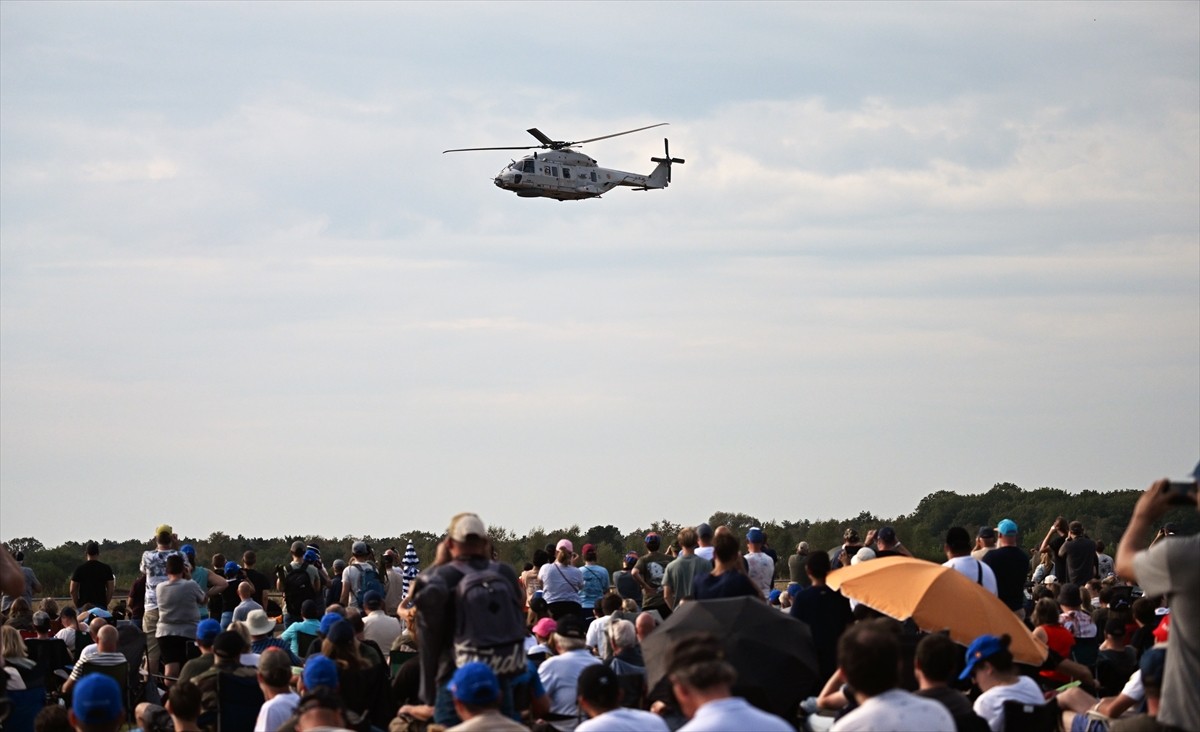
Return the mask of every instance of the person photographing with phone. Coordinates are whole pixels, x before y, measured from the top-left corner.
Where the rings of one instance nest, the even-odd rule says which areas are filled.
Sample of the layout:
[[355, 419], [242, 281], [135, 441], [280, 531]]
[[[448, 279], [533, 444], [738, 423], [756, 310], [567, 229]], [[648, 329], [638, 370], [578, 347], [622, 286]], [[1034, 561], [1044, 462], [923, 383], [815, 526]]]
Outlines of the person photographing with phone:
[[1200, 685], [1200, 564], [1195, 560], [1200, 554], [1200, 535], [1159, 538], [1151, 547], [1146, 548], [1146, 538], [1153, 527], [1172, 506], [1187, 505], [1198, 507], [1196, 477], [1200, 477], [1199, 464], [1191, 481], [1160, 480], [1151, 485], [1137, 501], [1129, 524], [1118, 547], [1116, 567], [1119, 576], [1135, 581], [1149, 595], [1165, 595], [1170, 608], [1170, 628], [1158, 723], [1184, 730], [1200, 731], [1200, 695], [1195, 694]]

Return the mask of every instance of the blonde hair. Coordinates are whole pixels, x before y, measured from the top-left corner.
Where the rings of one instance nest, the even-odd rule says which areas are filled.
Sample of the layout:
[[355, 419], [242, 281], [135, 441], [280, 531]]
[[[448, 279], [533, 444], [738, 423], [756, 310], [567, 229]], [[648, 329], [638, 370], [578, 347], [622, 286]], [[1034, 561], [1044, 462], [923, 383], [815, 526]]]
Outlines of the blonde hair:
[[8, 658], [27, 658], [28, 654], [24, 641], [21, 636], [19, 631], [13, 626], [3, 625], [0, 629], [0, 647], [3, 657]]

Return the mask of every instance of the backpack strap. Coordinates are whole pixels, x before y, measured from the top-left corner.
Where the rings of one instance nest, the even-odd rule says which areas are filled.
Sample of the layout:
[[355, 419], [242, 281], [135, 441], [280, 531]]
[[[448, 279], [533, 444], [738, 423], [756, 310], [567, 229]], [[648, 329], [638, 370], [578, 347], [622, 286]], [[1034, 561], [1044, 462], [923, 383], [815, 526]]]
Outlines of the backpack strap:
[[975, 560], [977, 563], [977, 584], [982, 585], [982, 562], [979, 560]]

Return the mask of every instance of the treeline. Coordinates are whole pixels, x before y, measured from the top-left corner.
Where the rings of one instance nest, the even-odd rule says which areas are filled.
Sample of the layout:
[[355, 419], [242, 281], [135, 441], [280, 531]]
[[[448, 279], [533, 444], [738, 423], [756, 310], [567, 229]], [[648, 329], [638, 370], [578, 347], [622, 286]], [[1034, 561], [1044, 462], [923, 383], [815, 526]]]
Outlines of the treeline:
[[[1023, 489], [1010, 483], [999, 483], [983, 494], [960, 494], [944, 490], [925, 496], [911, 514], [883, 518], [864, 511], [851, 518], [819, 520], [764, 520], [744, 513], [716, 512], [708, 520], [711, 526], [727, 525], [741, 538], [752, 525], [762, 527], [781, 559], [794, 551], [798, 542], [807, 541], [813, 549], [828, 549], [841, 545], [844, 529], [855, 528], [862, 537], [871, 529], [890, 524], [915, 556], [941, 561], [944, 532], [952, 526], [964, 526], [973, 534], [978, 528], [1010, 517], [1021, 528], [1020, 543], [1027, 550], [1039, 544], [1057, 515], [1081, 521], [1091, 537], [1105, 543], [1107, 552], [1112, 554], [1141, 491], [1133, 490], [1106, 492], [1085, 491], [1074, 494], [1055, 488]], [[319, 544], [326, 566], [339, 557], [348, 558], [352, 541], [364, 538], [379, 554], [393, 546], [402, 554], [408, 541], [412, 541], [424, 568], [432, 561], [440, 535], [425, 531], [413, 531], [389, 537], [338, 537], [288, 536], [273, 538], [237, 536], [216, 532], [206, 538], [182, 537], [181, 541], [195, 545], [201, 562], [209, 562], [215, 553], [240, 562], [244, 550], [253, 549], [258, 555], [258, 570], [271, 576], [276, 565], [288, 560], [290, 543], [298, 539]], [[583, 529], [578, 525], [548, 530], [538, 526], [522, 537], [499, 525], [488, 528], [500, 558], [520, 569], [532, 556], [535, 550], [566, 537], [578, 548], [587, 542], [597, 546], [599, 562], [611, 570], [619, 568], [621, 557], [628, 551], [644, 552], [644, 535], [651, 530], [661, 534], [665, 546], [672, 542], [682, 525], [664, 519], [626, 533], [611, 524]], [[25, 564], [33, 569], [44, 587], [42, 595], [67, 596], [71, 574], [82, 561], [88, 536], [53, 548], [44, 547], [36, 538], [19, 538], [8, 541], [9, 548], [25, 552]], [[106, 539], [100, 542], [102, 559], [116, 571], [118, 591], [125, 590], [136, 577], [142, 553], [153, 546], [149, 542], [132, 539], [118, 542]], [[1165, 520], [1176, 524], [1181, 535], [1200, 532], [1200, 514], [1191, 507], [1172, 510]], [[786, 562], [780, 562], [781, 573], [786, 576]]]

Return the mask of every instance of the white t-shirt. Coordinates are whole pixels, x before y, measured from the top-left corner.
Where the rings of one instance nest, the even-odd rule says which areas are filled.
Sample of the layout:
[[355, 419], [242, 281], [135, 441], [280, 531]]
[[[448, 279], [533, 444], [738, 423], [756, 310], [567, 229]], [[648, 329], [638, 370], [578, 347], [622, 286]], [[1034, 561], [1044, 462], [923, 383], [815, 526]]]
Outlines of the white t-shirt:
[[713, 560], [714, 549], [712, 546], [698, 547], [694, 550], [694, 554], [707, 560], [711, 563]]
[[396, 617], [385, 614], [381, 609], [369, 613], [363, 618], [364, 630], [362, 635], [364, 639], [374, 641], [384, 653], [388, 654], [396, 638], [402, 633], [404, 629], [401, 623]]
[[278, 729], [292, 716], [299, 704], [300, 698], [295, 692], [287, 692], [276, 696], [265, 702], [261, 706], [255, 727], [255, 732], [273, 732]]
[[975, 712], [987, 722], [992, 732], [1004, 732], [1004, 701], [1013, 700], [1028, 704], [1041, 705], [1046, 703], [1044, 696], [1037, 683], [1027, 676], [1021, 676], [1016, 684], [996, 686], [981, 694], [976, 700], [973, 707]]
[[610, 711], [581, 723], [576, 728], [577, 732], [669, 732], [669, 728], [663, 718], [656, 714], [643, 710], [621, 707]]
[[860, 706], [836, 721], [831, 732], [866, 732], [885, 729], [895, 732], [955, 732], [956, 726], [953, 718], [946, 707], [937, 701], [921, 697], [902, 689], [892, 689], [869, 699]]
[[602, 660], [607, 660], [611, 655], [611, 647], [607, 638], [607, 629], [613, 617], [611, 614], [594, 620], [588, 625], [585, 642], [588, 647], [595, 649]]
[[998, 595], [996, 579], [992, 568], [986, 564], [969, 556], [951, 558], [942, 564], [944, 566], [954, 568], [972, 581], [980, 583], [990, 592], [994, 595]]
[[581, 570], [577, 567], [550, 562], [543, 565], [539, 571], [539, 575], [543, 588], [543, 598], [547, 603], [568, 601], [579, 602], [580, 598], [579, 592], [583, 587], [584, 583]]
[[680, 728], [679, 732], [726, 732], [741, 730], [760, 732], [794, 732], [794, 728], [781, 718], [756, 708], [741, 697], [728, 697], [703, 704], [696, 712], [691, 720]]
[[748, 568], [748, 574], [765, 598], [770, 593], [773, 583], [775, 566], [769, 555], [762, 552], [745, 553], [745, 558]]

